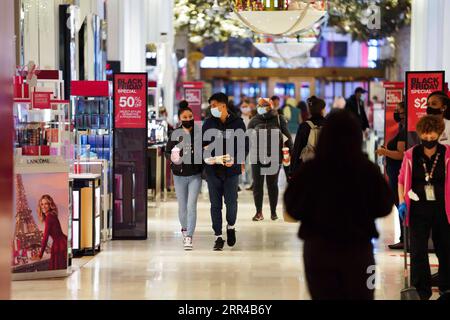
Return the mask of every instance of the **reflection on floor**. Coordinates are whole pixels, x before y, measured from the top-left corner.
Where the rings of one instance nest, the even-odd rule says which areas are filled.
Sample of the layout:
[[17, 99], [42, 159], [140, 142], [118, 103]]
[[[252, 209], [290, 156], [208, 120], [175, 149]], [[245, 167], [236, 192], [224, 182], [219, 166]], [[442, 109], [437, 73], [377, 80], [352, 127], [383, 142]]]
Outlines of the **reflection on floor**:
[[[121, 241], [107, 243], [100, 254], [92, 259], [85, 258], [76, 262], [73, 274], [65, 279], [17, 282], [13, 282], [13, 299], [79, 299], [83, 300], [102, 299], [232, 299], [272, 300], [277, 299], [309, 299], [301, 258], [302, 246], [296, 235], [298, 226], [280, 221], [274, 222], [267, 220], [257, 223], [251, 221], [254, 211], [251, 193], [243, 192], [240, 197], [237, 230], [238, 243], [234, 249], [226, 248], [224, 252], [214, 252], [208, 201], [201, 196], [199, 207], [197, 232], [194, 241], [194, 251], [190, 252], [183, 251], [177, 216], [177, 205], [173, 199], [157, 208], [149, 208], [149, 239], [145, 241]], [[378, 221], [382, 237], [375, 245], [378, 268], [378, 289], [376, 293], [376, 299], [399, 299], [399, 293], [403, 285], [403, 259], [400, 252], [386, 251], [386, 245], [392, 243], [394, 238], [394, 216]], [[435, 264], [437, 260], [433, 257], [431, 261]], [[268, 214], [269, 210], [265, 207], [264, 212]]]

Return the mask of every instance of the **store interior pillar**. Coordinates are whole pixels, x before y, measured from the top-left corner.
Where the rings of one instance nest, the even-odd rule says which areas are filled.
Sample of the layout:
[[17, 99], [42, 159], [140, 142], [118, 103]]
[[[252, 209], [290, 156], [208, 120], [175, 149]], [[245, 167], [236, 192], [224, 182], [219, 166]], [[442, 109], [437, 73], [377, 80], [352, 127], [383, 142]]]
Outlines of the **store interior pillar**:
[[4, 46], [4, 51], [0, 60], [0, 125], [3, 129], [0, 141], [0, 150], [2, 150], [2, 154], [0, 158], [0, 184], [1, 188], [0, 197], [0, 300], [9, 298], [11, 285], [10, 271], [11, 267], [10, 258], [10, 253], [12, 213], [14, 208], [13, 201], [13, 151], [12, 147], [13, 137], [12, 107], [13, 89], [11, 79], [14, 72], [15, 51], [13, 47], [14, 43], [14, 0], [5, 0], [0, 2], [0, 12], [2, 12], [2, 17], [0, 20], [0, 41]]

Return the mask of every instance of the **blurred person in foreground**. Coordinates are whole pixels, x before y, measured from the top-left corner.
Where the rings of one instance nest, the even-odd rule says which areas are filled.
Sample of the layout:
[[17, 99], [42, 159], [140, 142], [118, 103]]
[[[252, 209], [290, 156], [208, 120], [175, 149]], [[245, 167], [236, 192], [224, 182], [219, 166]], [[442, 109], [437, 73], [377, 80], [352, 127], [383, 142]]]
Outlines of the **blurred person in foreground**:
[[394, 196], [378, 167], [369, 160], [362, 152], [362, 132], [358, 120], [350, 113], [341, 110], [334, 111], [328, 116], [320, 135], [315, 158], [303, 164], [293, 177], [284, 196], [286, 209], [291, 217], [301, 222], [299, 237], [304, 240], [304, 260], [305, 272], [310, 293], [313, 300], [374, 300], [375, 285], [370, 283], [369, 278], [374, 276], [375, 261], [373, 251], [372, 239], [380, 237], [375, 224], [376, 219], [389, 215], [394, 205]]

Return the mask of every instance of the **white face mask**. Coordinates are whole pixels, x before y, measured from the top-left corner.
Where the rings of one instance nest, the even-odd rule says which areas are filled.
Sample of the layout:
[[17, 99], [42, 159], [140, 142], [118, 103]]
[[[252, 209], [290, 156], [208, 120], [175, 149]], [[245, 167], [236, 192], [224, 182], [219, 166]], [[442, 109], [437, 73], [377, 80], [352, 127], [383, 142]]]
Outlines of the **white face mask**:
[[250, 113], [251, 109], [247, 107], [243, 107], [242, 109], [241, 107], [241, 112], [245, 114]]

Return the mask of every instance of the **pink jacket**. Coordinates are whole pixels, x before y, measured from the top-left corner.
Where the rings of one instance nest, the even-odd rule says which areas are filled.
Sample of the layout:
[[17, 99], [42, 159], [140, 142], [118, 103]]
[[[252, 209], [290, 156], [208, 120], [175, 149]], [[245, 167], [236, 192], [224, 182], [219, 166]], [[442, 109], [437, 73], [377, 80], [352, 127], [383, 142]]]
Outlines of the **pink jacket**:
[[[415, 147], [414, 147], [405, 152], [405, 154], [399, 176], [399, 185], [402, 185], [404, 188], [404, 192], [405, 202], [407, 206], [406, 226], [409, 226], [410, 212], [410, 208], [411, 200], [408, 194], [412, 187], [412, 165], [413, 151]], [[450, 145], [444, 145], [447, 149], [445, 157], [445, 172], [446, 176], [445, 193], [445, 205], [447, 217], [450, 224], [450, 176], [449, 172], [450, 168]]]

